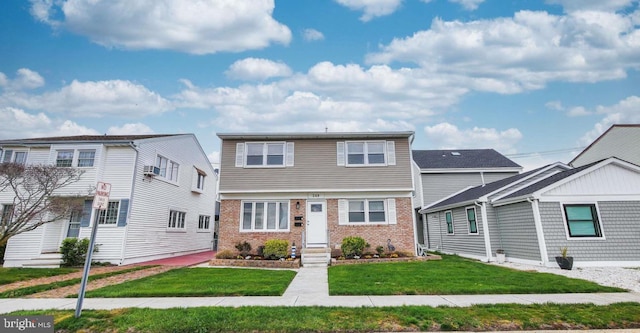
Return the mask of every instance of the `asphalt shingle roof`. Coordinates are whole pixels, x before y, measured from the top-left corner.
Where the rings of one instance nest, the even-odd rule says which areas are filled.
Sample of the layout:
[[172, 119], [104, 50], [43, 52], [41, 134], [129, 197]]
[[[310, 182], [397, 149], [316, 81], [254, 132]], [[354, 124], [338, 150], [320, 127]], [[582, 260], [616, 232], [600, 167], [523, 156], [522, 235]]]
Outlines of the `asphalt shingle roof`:
[[89, 135], [67, 136], [52, 137], [30, 138], [23, 139], [1, 140], [0, 144], [23, 143], [21, 144], [36, 143], [66, 142], [73, 142], [88, 141], [92, 142], [113, 141], [131, 141], [145, 139], [178, 135], [180, 134], [150, 134], [146, 135]]
[[521, 166], [493, 149], [461, 149], [459, 150], [413, 150], [413, 159], [421, 169], [461, 169], [506, 168], [520, 168]]

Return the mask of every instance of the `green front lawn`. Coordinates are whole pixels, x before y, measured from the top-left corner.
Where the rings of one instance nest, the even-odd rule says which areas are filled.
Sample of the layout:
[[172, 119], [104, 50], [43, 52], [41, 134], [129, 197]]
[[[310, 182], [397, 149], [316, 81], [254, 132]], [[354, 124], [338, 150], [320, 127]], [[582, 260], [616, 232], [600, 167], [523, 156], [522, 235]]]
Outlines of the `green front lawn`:
[[156, 275], [115, 285], [109, 286], [95, 290], [86, 292], [86, 297], [172, 297], [195, 296], [277, 296], [282, 295], [296, 274], [293, 270], [269, 270], [226, 268], [180, 268]]
[[0, 267], [0, 285], [10, 284], [15, 282], [33, 279], [45, 277], [49, 277], [59, 275], [71, 273], [79, 271], [79, 269], [75, 268], [4, 268]]
[[568, 278], [554, 274], [520, 271], [483, 263], [455, 256], [442, 255], [443, 259], [402, 263], [391, 263], [344, 265], [333, 266], [329, 268], [329, 286], [331, 295], [434, 295], [457, 294], [511, 294], [620, 292], [625, 290], [617, 288], [601, 286], [592, 282]]
[[73, 311], [19, 311], [10, 315], [53, 315], [55, 331], [75, 332], [79, 331], [96, 332], [144, 332], [153, 333], [176, 332], [322, 332], [423, 331], [468, 331], [582, 329], [619, 329], [640, 327], [640, 303], [620, 303], [607, 306], [598, 306], [590, 304], [576, 304], [564, 305], [548, 304], [526, 305], [480, 305], [462, 308], [414, 306], [371, 308], [321, 307], [207, 307], [179, 309], [145, 309], [132, 308], [107, 311], [83, 311], [80, 318], [74, 318]]

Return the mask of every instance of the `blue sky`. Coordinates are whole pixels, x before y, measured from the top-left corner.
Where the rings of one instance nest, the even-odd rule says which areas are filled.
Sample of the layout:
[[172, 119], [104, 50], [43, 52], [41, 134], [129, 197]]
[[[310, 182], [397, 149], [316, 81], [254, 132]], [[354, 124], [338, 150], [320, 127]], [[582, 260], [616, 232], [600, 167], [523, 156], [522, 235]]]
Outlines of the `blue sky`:
[[21, 0], [0, 3], [0, 139], [87, 134], [194, 133], [213, 163], [219, 158], [218, 132], [269, 132], [374, 131], [415, 130], [414, 149], [467, 148], [494, 148], [529, 169], [554, 161], [567, 162], [613, 123], [640, 123], [640, 10], [638, 0], [265, 0]]

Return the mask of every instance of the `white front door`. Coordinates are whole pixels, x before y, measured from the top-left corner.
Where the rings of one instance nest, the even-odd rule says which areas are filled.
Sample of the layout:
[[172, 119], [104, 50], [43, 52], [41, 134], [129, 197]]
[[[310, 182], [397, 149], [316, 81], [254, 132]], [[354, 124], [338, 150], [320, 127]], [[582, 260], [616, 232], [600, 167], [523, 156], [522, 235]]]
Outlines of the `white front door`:
[[327, 244], [327, 224], [326, 201], [307, 201], [307, 219], [306, 238], [308, 247], [325, 247]]

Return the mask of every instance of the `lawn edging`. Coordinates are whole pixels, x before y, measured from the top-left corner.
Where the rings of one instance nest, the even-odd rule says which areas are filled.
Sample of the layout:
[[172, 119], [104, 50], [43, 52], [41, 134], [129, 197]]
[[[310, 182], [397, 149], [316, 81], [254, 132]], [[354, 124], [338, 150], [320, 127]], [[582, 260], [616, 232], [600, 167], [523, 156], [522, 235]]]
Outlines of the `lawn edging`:
[[388, 258], [375, 258], [367, 259], [363, 258], [357, 259], [348, 259], [338, 260], [332, 257], [331, 264], [332, 266], [343, 265], [360, 264], [379, 263], [402, 262], [422, 261], [433, 260], [442, 260], [441, 256], [437, 255], [430, 254], [427, 256], [410, 257]]
[[209, 266], [234, 267], [247, 267], [270, 268], [286, 268], [293, 269], [300, 268], [300, 260], [298, 259], [288, 261], [274, 260], [263, 260], [241, 259], [213, 259], [209, 261]]

